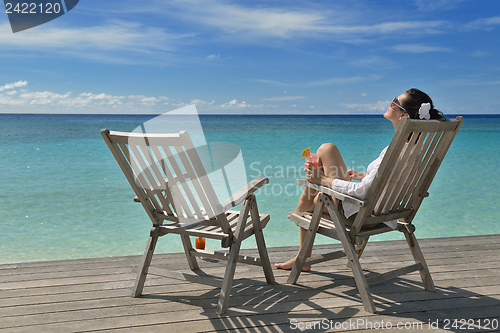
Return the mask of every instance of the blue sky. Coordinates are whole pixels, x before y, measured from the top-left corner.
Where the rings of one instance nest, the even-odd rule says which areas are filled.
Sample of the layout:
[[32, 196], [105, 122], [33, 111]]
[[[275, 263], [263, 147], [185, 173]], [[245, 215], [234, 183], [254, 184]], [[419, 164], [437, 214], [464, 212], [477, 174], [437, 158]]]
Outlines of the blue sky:
[[46, 24], [13, 34], [6, 13], [0, 15], [0, 113], [161, 113], [194, 103], [200, 113], [345, 114], [367, 114], [384, 113], [389, 100], [410, 88], [415, 87], [427, 92], [433, 99], [437, 108], [449, 114], [500, 113], [497, 100], [500, 84], [500, 1], [496, 0], [351, 0], [327, 1], [141, 0], [82, 0], [72, 11]]

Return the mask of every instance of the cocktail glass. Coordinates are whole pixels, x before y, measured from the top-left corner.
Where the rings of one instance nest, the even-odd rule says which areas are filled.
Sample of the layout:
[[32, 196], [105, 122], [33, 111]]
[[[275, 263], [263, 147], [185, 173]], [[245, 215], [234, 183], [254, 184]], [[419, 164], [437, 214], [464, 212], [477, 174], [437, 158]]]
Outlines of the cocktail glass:
[[316, 168], [318, 168], [319, 160], [319, 155], [316, 153], [311, 153], [306, 156], [306, 163], [308, 163], [315, 167]]

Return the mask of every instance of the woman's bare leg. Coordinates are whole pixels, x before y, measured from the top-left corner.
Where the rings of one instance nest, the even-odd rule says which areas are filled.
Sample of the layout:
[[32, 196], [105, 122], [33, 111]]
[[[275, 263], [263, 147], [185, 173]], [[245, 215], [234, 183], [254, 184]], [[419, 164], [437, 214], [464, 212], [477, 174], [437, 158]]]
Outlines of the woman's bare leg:
[[[347, 170], [347, 168], [337, 147], [334, 144], [328, 143], [322, 145], [317, 152], [319, 156], [319, 166], [327, 177], [337, 179], [350, 180]], [[300, 214], [306, 212], [312, 212], [315, 206], [318, 194], [317, 191], [308, 187], [305, 187], [304, 191], [299, 200], [299, 202], [294, 212], [289, 213], [288, 217], [289, 219], [291, 214]], [[274, 264], [276, 268], [289, 270], [292, 269], [298, 254], [295, 257], [283, 263]], [[307, 229], [300, 228], [300, 244], [299, 253], [307, 233]], [[310, 266], [304, 266], [302, 271], [310, 271]], [[308, 255], [309, 258], [311, 256], [312, 248]]]

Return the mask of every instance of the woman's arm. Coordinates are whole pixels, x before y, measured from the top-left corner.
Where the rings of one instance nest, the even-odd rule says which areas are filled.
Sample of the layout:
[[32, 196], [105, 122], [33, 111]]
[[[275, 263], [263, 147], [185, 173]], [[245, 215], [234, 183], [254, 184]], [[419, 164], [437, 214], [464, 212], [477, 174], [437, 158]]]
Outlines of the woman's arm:
[[317, 184], [331, 188], [333, 182], [335, 178], [333, 178], [327, 177], [321, 169], [316, 168], [312, 165], [308, 163], [305, 163], [306, 168], [303, 170], [306, 171], [306, 179], [311, 182]]
[[363, 199], [367, 191], [373, 180], [375, 173], [373, 173], [368, 176], [362, 173], [356, 173], [359, 177], [363, 176], [361, 182], [355, 182], [332, 178], [328, 177], [319, 169], [307, 163], [305, 168], [306, 174], [306, 179], [311, 182], [316, 184], [320, 184], [327, 187], [331, 188], [339, 192], [354, 196]]

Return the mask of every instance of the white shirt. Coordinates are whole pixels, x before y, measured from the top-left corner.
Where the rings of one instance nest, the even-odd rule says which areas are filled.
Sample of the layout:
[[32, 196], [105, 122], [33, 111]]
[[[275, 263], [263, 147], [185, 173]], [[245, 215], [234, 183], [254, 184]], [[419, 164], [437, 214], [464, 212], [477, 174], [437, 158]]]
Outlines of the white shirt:
[[[365, 199], [367, 192], [375, 177], [388, 148], [387, 146], [380, 154], [378, 158], [369, 164], [365, 177], [359, 182], [347, 181], [338, 179], [334, 179], [332, 183], [332, 189], [339, 192], [353, 196], [360, 199]], [[342, 202], [343, 210], [344, 208], [345, 217], [348, 218], [359, 211], [360, 207], [354, 204], [346, 202]], [[394, 221], [383, 222], [387, 225], [394, 229], [396, 228], [397, 224], [397, 220], [392, 220]]]

